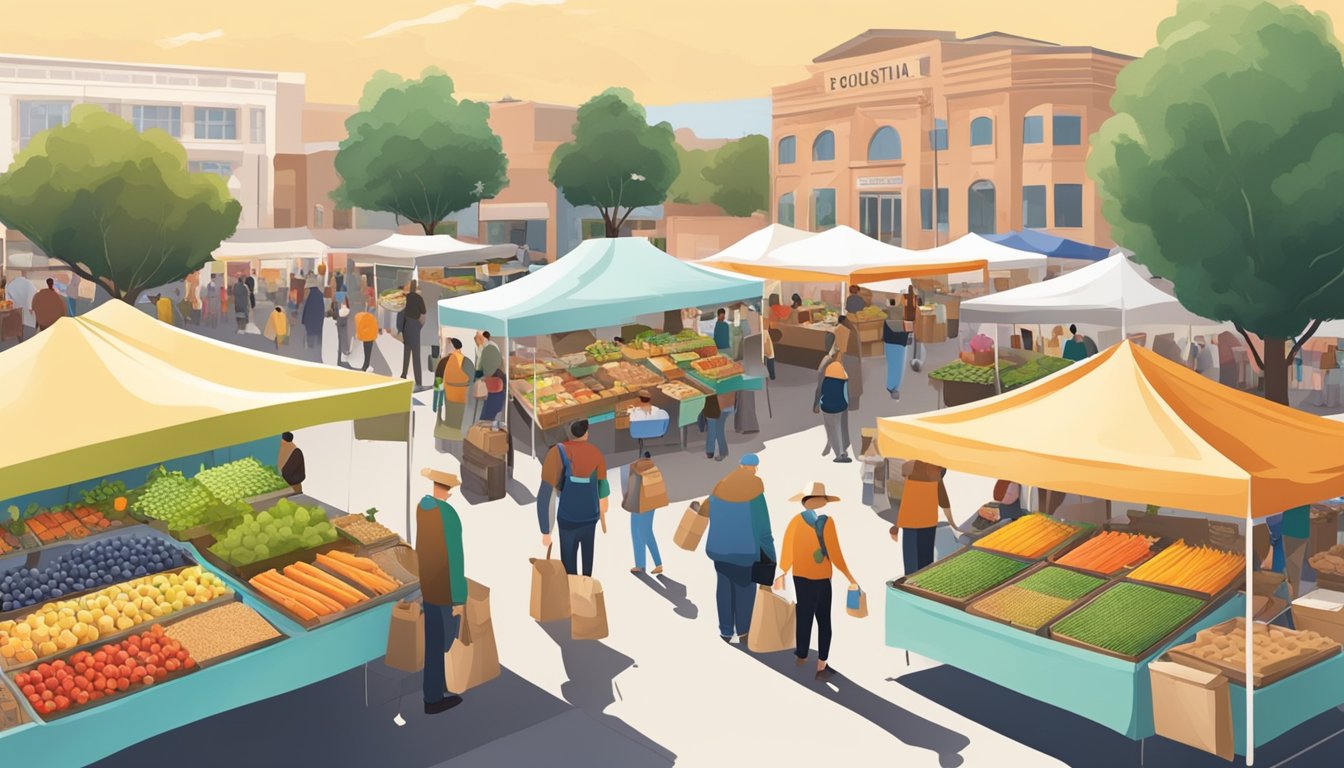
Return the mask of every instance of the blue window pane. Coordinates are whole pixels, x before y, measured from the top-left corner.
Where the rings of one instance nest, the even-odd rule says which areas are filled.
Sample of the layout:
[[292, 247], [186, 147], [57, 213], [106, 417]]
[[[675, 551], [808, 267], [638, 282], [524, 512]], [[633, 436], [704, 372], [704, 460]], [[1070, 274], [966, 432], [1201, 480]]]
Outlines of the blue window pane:
[[836, 190], [827, 188], [814, 190], [811, 198], [813, 231], [822, 231], [836, 226]]
[[1081, 117], [1072, 115], [1055, 115], [1053, 119], [1053, 145], [1077, 146], [1081, 144]]
[[195, 138], [209, 140], [227, 140], [232, 141], [237, 139], [237, 110], [225, 108], [196, 108], [195, 113]]
[[778, 223], [791, 227], [795, 225], [795, 210], [794, 197], [793, 193], [787, 193], [780, 196], [778, 201], [776, 218]]
[[832, 161], [835, 157], [835, 138], [832, 131], [826, 130], [819, 134], [814, 141], [812, 151], [812, 157], [813, 161]]
[[778, 145], [777, 164], [791, 164], [796, 162], [796, 138], [793, 136], [786, 136], [779, 140]]
[[20, 111], [19, 130], [20, 136], [20, 148], [24, 148], [34, 136], [47, 130], [64, 126], [69, 122], [71, 106], [70, 102], [24, 101], [19, 102]]
[[876, 131], [870, 140], [867, 157], [869, 161], [878, 161], [897, 160], [901, 159], [901, 141], [898, 132], [890, 126], [884, 126]]
[[[933, 189], [920, 189], [920, 207], [921, 229], [932, 230], [934, 219], [934, 200]], [[948, 210], [949, 202], [949, 188], [938, 188], [937, 193], [937, 213], [938, 231], [943, 232], [948, 231], [949, 214]]]
[[1056, 184], [1054, 188], [1054, 202], [1055, 228], [1079, 228], [1083, 226], [1082, 215], [1082, 184]]
[[942, 119], [935, 119], [935, 127], [930, 136], [930, 144], [933, 149], [939, 151], [945, 151], [948, 147], [948, 134], [946, 121]]
[[1028, 185], [1023, 187], [1022, 208], [1022, 228], [1037, 229], [1047, 228], [1046, 217], [1046, 187], [1042, 185]]
[[137, 130], [141, 132], [152, 129], [161, 129], [176, 138], [180, 137], [181, 108], [176, 106], [140, 105], [132, 105], [132, 121]]
[[979, 117], [972, 120], [970, 127], [970, 140], [971, 146], [988, 146], [993, 144], [993, 122], [991, 118], [985, 117]]
[[1044, 136], [1043, 117], [1039, 115], [1032, 115], [1024, 118], [1023, 129], [1023, 144], [1039, 144], [1044, 143]]

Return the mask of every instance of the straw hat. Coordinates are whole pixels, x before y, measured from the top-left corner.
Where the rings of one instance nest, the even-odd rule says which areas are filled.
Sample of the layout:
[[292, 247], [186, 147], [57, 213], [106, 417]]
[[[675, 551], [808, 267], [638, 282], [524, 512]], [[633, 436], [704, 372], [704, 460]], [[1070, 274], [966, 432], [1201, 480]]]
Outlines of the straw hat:
[[452, 488], [460, 485], [460, 479], [455, 475], [445, 472], [429, 468], [424, 468], [420, 474], [429, 479], [435, 484]]
[[819, 482], [813, 482], [806, 485], [801, 492], [790, 499], [791, 502], [800, 502], [807, 498], [823, 498], [830, 502], [836, 502], [841, 501], [839, 497], [828, 495], [824, 484]]

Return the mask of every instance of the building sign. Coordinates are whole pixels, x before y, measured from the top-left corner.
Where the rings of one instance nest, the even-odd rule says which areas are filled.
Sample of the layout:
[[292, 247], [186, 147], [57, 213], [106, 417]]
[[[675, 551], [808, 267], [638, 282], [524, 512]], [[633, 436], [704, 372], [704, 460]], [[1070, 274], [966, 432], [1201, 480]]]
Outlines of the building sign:
[[898, 187], [902, 186], [903, 181], [903, 177], [899, 176], [884, 176], [882, 177], [859, 177], [857, 180], [857, 188], [861, 189], [878, 188]]
[[827, 91], [832, 92], [854, 90], [887, 84], [900, 80], [928, 76], [928, 56], [915, 59], [906, 60], [860, 69], [825, 75]]

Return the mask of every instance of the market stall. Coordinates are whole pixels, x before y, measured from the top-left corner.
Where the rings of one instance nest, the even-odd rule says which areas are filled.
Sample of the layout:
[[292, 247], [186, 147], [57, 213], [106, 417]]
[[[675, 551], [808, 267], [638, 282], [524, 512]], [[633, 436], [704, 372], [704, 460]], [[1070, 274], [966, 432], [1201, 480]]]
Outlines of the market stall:
[[475, 267], [487, 262], [514, 258], [517, 248], [512, 245], [481, 245], [462, 241], [447, 235], [410, 235], [394, 233], [370, 245], [348, 251], [347, 255], [354, 265], [354, 274], [363, 274], [376, 298], [380, 314], [380, 327], [394, 328], [394, 316], [405, 307], [404, 289], [411, 279], [419, 279], [429, 307], [446, 296], [479, 291]]
[[[1283, 510], [1337, 496], [1344, 487], [1344, 470], [1336, 459], [1344, 426], [1223, 387], [1127, 341], [1022, 390], [954, 409], [878, 421], [880, 451], [889, 458], [917, 458], [955, 470], [1096, 498], [1131, 501], [1241, 520], [1240, 551], [1144, 538], [1120, 530], [1100, 531], [1034, 514], [1005, 526], [994, 541], [987, 535], [965, 551], [891, 583], [887, 602], [887, 643], [960, 667], [1027, 695], [1066, 708], [1136, 739], [1170, 731], [1171, 720], [1153, 716], [1150, 665], [1176, 644], [1199, 643], [1239, 614], [1247, 625], [1253, 622], [1252, 586], [1251, 524]], [[1252, 689], [1221, 678], [1240, 702], [1226, 715], [1244, 739], [1236, 745], [1251, 764], [1255, 747], [1344, 700], [1344, 659], [1330, 655], [1297, 661], [1282, 679]], [[1030, 599], [1033, 619], [1005, 618], [1009, 599]], [[1247, 653], [1244, 640], [1238, 663], [1248, 681], [1257, 675], [1255, 643]], [[1006, 632], [1022, 635], [986, 655], [981, 650]], [[1337, 651], [1339, 643], [1306, 636], [1301, 641]], [[1053, 582], [1033, 587], [1029, 578]]]
[[226, 287], [251, 274], [257, 281], [257, 295], [280, 305], [296, 303], [303, 297], [294, 295], [290, 279], [298, 269], [305, 269], [311, 273], [330, 250], [306, 228], [242, 230], [220, 244], [212, 255], [222, 270]]
[[1040, 231], [1027, 229], [1021, 231], [985, 236], [989, 240], [1012, 248], [1036, 253], [1054, 258], [1093, 261], [1097, 261], [1107, 258], [1109, 251], [1105, 248], [1051, 235]]
[[[541, 433], [546, 445], [557, 442], [566, 423], [585, 417], [599, 427], [592, 438], [612, 453], [635, 448], [627, 426], [618, 416], [641, 389], [657, 390], [655, 397], [677, 425], [694, 424], [707, 394], [761, 389], [761, 379], [745, 375], [740, 365], [715, 351], [713, 341], [692, 329], [642, 329], [620, 346], [586, 332], [613, 329], [612, 337], [638, 318], [693, 307], [717, 307], [760, 298], [762, 281], [705, 269], [677, 260], [640, 238], [589, 239], [560, 260], [522, 278], [481, 294], [440, 301], [438, 312], [440, 327], [488, 331], [503, 340], [509, 363], [510, 413]], [[530, 339], [529, 347], [515, 353], [508, 342]]]
[[[6, 548], [0, 551], [0, 688], [22, 707], [22, 717], [0, 717], [0, 750], [13, 761], [88, 764], [167, 729], [323, 679], [382, 655], [391, 601], [417, 588], [414, 560], [396, 532], [298, 493], [275, 467], [276, 432], [351, 419], [359, 439], [409, 441], [410, 384], [367, 374], [279, 358], [217, 342], [167, 326], [120, 302], [110, 302], [78, 318], [63, 318], [38, 338], [0, 354], [0, 416], [23, 437], [0, 460], [0, 488], [4, 489]], [[126, 667], [103, 667], [93, 654], [108, 645], [129, 653], [146, 671], [132, 679]], [[96, 671], [49, 697], [61, 669], [80, 666]], [[70, 407], [96, 393], [98, 414]], [[151, 642], [164, 648], [156, 657], [142, 656]]]

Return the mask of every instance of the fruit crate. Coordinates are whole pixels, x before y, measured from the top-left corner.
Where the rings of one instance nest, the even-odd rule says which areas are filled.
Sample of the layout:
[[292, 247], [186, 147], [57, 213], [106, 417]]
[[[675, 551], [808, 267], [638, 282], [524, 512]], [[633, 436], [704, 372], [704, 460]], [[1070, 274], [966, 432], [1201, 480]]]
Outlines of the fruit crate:
[[[76, 599], [101, 591], [117, 584], [143, 577], [133, 577], [123, 578], [121, 582], [96, 586], [90, 589], [69, 593], [57, 598], [48, 598], [25, 607], [5, 612], [0, 612], [0, 622], [25, 617], [46, 604], [60, 601]], [[189, 551], [183, 553], [187, 563], [182, 566], [145, 575], [150, 576], [164, 574], [169, 575], [178, 573], [183, 570], [200, 564]]]
[[1094, 602], [1109, 589], [1124, 583], [1133, 583], [1122, 579], [1113, 581], [1087, 599], [1077, 603], [1071, 608], [1054, 619], [1047, 627], [1047, 636], [1055, 641], [1133, 663], [1139, 663], [1155, 655], [1157, 651], [1181, 637], [1222, 603], [1222, 599], [1209, 600], [1208, 596], [1170, 588], [1144, 584], [1163, 591], [1184, 594], [1204, 600], [1204, 605], [1178, 626], [1138, 654], [1128, 655], [1097, 646], [1069, 637], [1055, 633], [1055, 626], [1070, 616]]
[[1101, 531], [1097, 528], [1088, 536], [1074, 539], [1048, 556], [1047, 562], [1066, 568], [1093, 575], [1115, 578], [1121, 577], [1129, 573], [1150, 559], [1175, 542], [1171, 537], [1159, 537], [1157, 541], [1150, 545], [1149, 554], [1130, 565], [1109, 574], [1105, 574], [1072, 565], [1058, 563], [1058, 560], [1080, 546]]
[[31, 721], [32, 717], [25, 703], [21, 703], [22, 699], [20, 692], [11, 687], [13, 682], [7, 675], [0, 675], [0, 679], [5, 682], [0, 682], [0, 733]]
[[[299, 619], [284, 608], [272, 602], [263, 594], [258, 593], [258, 598], [274, 608], [279, 612], [305, 629], [310, 631], [384, 604], [405, 598], [419, 589], [418, 577], [410, 572], [416, 562], [414, 551], [410, 546], [402, 544], [380, 550], [377, 557], [370, 556], [385, 572], [402, 582], [402, 586], [384, 595], [376, 595], [363, 587], [348, 580], [319, 563], [314, 566], [335, 577], [367, 597], [365, 601], [335, 613], [320, 616], [310, 620]], [[395, 570], [387, 567], [387, 563], [396, 563]]]
[[[1080, 603], [1091, 599], [1111, 585], [1114, 581], [1100, 575], [1043, 562], [1040, 562], [999, 585], [977, 595], [964, 607], [968, 614], [1042, 637], [1046, 636], [1049, 625], [1069, 612]], [[977, 609], [976, 604], [1001, 591], [1017, 584], [1033, 575], [1051, 567], [1061, 568], [1101, 579], [1101, 584], [1078, 599], [1035, 629], [1017, 624], [1007, 619]]]
[[912, 574], [906, 575], [889, 582], [890, 586], [957, 609], [965, 610], [966, 606], [1004, 583], [995, 584], [977, 593], [961, 598], [952, 597], [922, 588], [908, 582], [912, 577], [963, 556], [970, 552], [975, 551], [1024, 564], [1027, 568], [1022, 569], [1008, 577], [1005, 581], [1014, 579], [1030, 568], [1033, 561], [1027, 559], [985, 550], [966, 547]]
[[1085, 523], [1077, 523], [1065, 521], [1056, 521], [1077, 529], [1074, 533], [1039, 557], [1029, 558], [996, 550], [978, 543], [971, 545], [977, 549], [994, 554], [1028, 560], [1032, 562], [1046, 561], [1057, 554], [1075, 545], [1081, 540], [1091, 536], [1097, 529], [1096, 525]]
[[347, 528], [354, 520], [350, 519], [358, 517], [362, 519], [363, 515], [343, 515], [331, 520], [338, 533], [356, 545], [366, 550], [374, 550], [393, 545], [400, 541], [400, 536], [395, 532], [389, 530], [388, 536], [368, 541], [359, 538], [350, 533]]
[[[1282, 660], [1259, 666], [1255, 671], [1255, 688], [1266, 687], [1328, 659], [1340, 654], [1342, 649], [1338, 643], [1331, 648], [1315, 651], [1307, 655]], [[1223, 675], [1233, 684], [1245, 687], [1246, 683], [1245, 668], [1239, 664], [1235, 665], [1207, 659], [1185, 652], [1184, 644], [1170, 649], [1167, 654], [1170, 659], [1189, 667]], [[1220, 635], [1228, 634], [1232, 629], [1244, 627], [1245, 617], [1238, 617], [1203, 631]], [[1296, 634], [1295, 630], [1273, 626], [1270, 628]]]
[[295, 550], [260, 561], [241, 566], [232, 565], [209, 550], [216, 541], [214, 535], [207, 535], [192, 541], [202, 558], [216, 568], [244, 582], [260, 573], [274, 569], [281, 570], [286, 566], [299, 562], [313, 563], [317, 555], [335, 550], [342, 550], [354, 554], [356, 547], [350, 540], [338, 536], [334, 541], [312, 548]]

